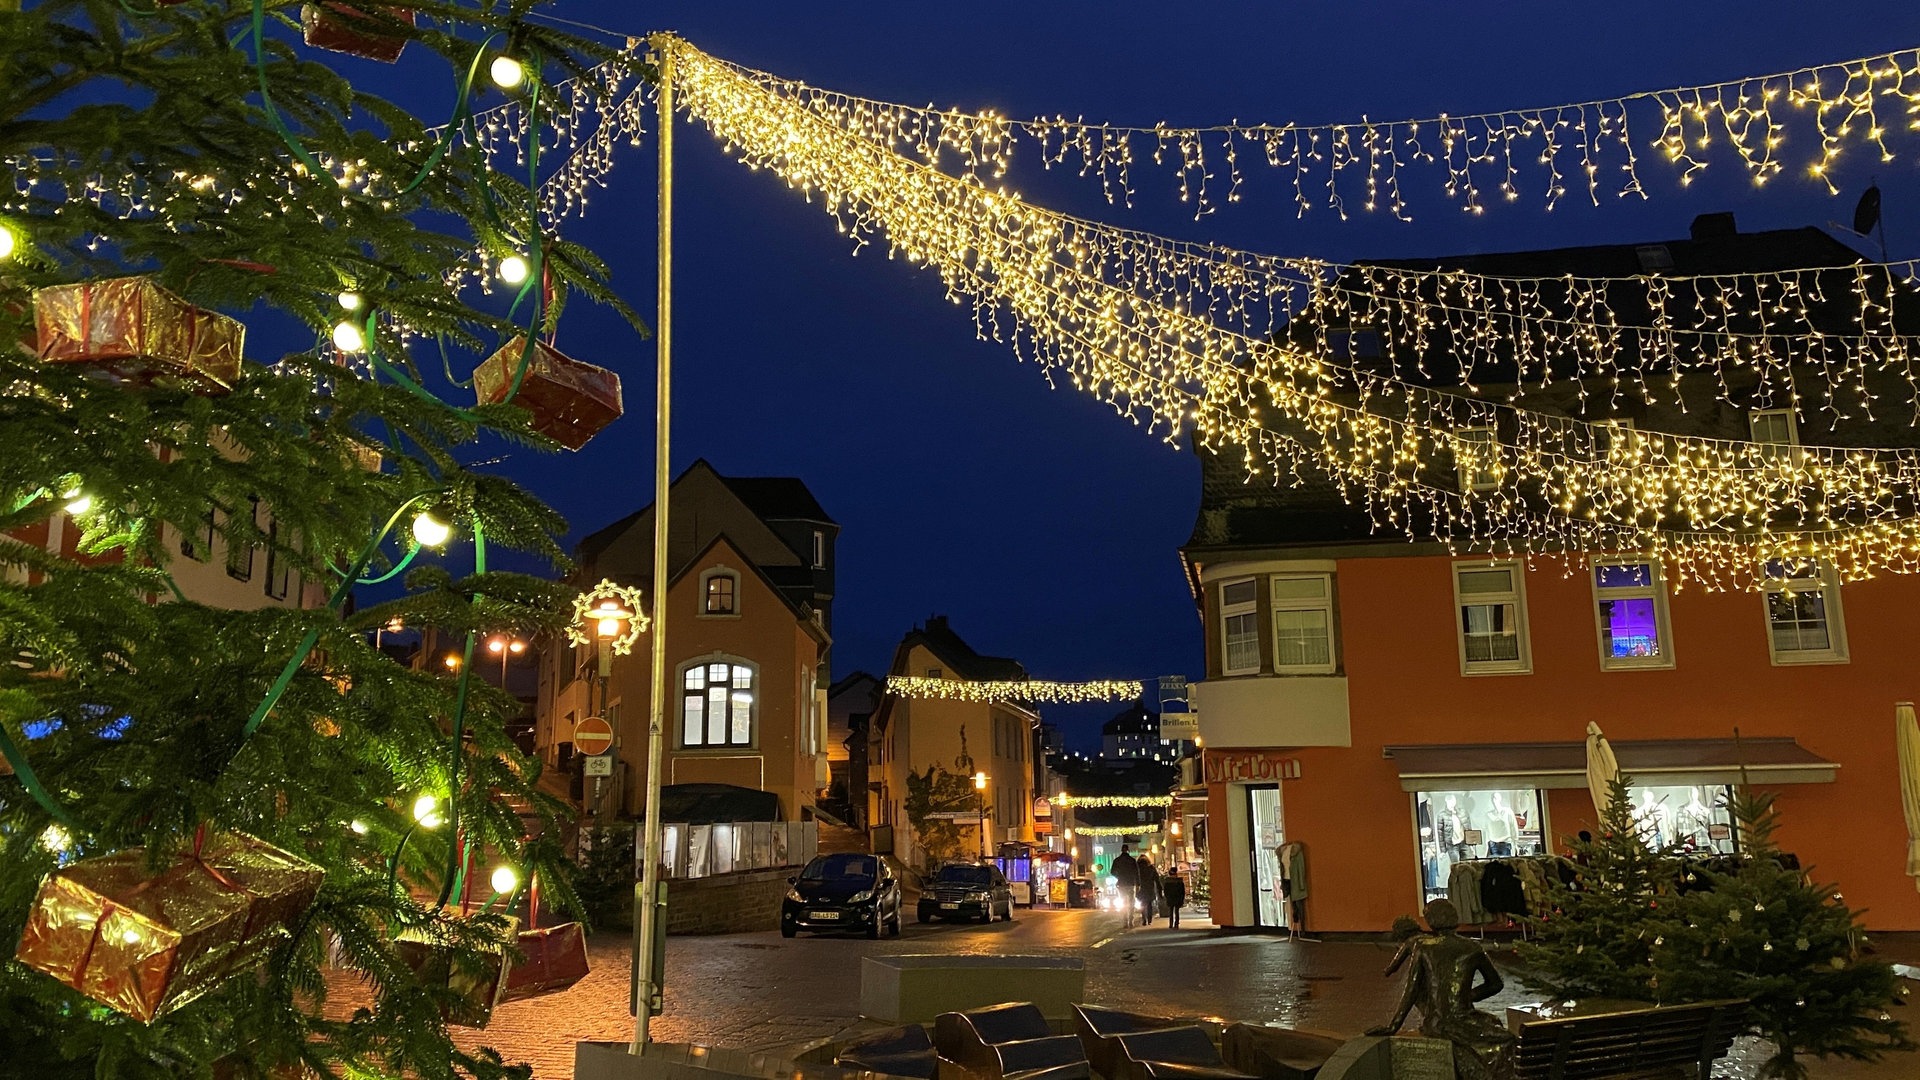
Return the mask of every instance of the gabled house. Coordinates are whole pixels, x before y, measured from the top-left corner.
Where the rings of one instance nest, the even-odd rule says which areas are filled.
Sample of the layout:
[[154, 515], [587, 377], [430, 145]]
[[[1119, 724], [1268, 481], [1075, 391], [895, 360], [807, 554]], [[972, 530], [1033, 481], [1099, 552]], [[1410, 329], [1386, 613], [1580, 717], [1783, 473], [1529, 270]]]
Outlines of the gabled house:
[[[869, 725], [869, 827], [875, 834], [875, 850], [888, 850], [911, 865], [923, 865], [929, 857], [908, 814], [908, 773], [924, 774], [933, 766], [958, 776], [986, 773], [985, 788], [976, 790], [977, 803], [951, 818], [962, 834], [961, 852], [992, 854], [1001, 841], [1033, 841], [1034, 759], [1040, 718], [1032, 709], [1004, 701], [969, 701], [927, 698], [910, 699], [886, 693]], [[1012, 659], [980, 655], [953, 631], [946, 616], [934, 616], [905, 635], [896, 649], [889, 675], [976, 681], [1018, 681], [1027, 678], [1024, 667]]]
[[[826, 718], [834, 543], [838, 529], [800, 479], [788, 477], [725, 478], [701, 459], [671, 484], [667, 657], [671, 669], [665, 720], [668, 760], [664, 763], [663, 785], [723, 784], [777, 795], [780, 816], [793, 821], [808, 813], [829, 781]], [[587, 716], [603, 715], [615, 730], [615, 775], [599, 785], [585, 781], [585, 805], [604, 819], [640, 814], [646, 766], [651, 643], [644, 632], [629, 655], [615, 657], [603, 690], [593, 646], [550, 646], [542, 660], [535, 740], [541, 756], [556, 767], [574, 769], [573, 730]], [[653, 509], [650, 505], [586, 537], [579, 545], [577, 581], [586, 589], [604, 578], [650, 592], [653, 551]]]

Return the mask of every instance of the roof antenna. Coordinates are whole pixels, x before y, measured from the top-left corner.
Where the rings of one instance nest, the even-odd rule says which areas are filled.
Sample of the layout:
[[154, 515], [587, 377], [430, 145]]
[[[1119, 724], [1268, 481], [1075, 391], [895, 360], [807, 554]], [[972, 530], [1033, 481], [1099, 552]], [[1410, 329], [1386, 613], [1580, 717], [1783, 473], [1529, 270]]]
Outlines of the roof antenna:
[[1851, 226], [1845, 226], [1829, 221], [1831, 227], [1844, 230], [1864, 239], [1870, 238], [1877, 230], [1880, 250], [1880, 259], [1883, 264], [1889, 262], [1882, 210], [1882, 196], [1875, 177], [1870, 179], [1870, 185], [1863, 193], [1856, 205]]

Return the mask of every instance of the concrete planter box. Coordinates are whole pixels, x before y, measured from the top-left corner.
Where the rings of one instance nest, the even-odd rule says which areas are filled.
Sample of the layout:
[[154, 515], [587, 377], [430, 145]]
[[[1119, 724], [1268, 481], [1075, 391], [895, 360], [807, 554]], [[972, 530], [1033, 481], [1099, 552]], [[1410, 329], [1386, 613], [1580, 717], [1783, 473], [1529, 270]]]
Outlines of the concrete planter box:
[[1085, 970], [1079, 959], [1029, 956], [898, 955], [863, 958], [861, 974], [861, 1015], [886, 1024], [930, 1023], [938, 1013], [974, 1009], [1012, 1001], [1031, 1001], [1050, 1020], [1071, 1017], [1071, 1004], [1084, 1000]]

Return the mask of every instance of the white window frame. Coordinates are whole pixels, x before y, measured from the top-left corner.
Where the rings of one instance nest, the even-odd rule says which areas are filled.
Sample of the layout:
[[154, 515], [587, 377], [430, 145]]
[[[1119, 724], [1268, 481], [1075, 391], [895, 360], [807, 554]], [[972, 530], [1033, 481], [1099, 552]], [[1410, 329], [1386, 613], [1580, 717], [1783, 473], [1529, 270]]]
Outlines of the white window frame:
[[[1525, 593], [1525, 566], [1518, 560], [1472, 560], [1453, 562], [1451, 570], [1454, 599], [1451, 615], [1452, 631], [1456, 641], [1461, 672], [1465, 676], [1531, 674], [1530, 624]], [[1466, 603], [1460, 586], [1462, 573], [1509, 569], [1513, 588], [1506, 593], [1472, 593], [1475, 606], [1503, 603], [1514, 604], [1518, 658], [1513, 660], [1469, 661], [1467, 654], [1465, 628], [1462, 621], [1462, 611]]]
[[[1338, 667], [1339, 655], [1333, 596], [1334, 582], [1332, 574], [1307, 572], [1274, 574], [1269, 576], [1270, 618], [1273, 622], [1274, 638], [1274, 670], [1276, 674], [1304, 675], [1336, 673]], [[1280, 657], [1278, 616], [1281, 611], [1319, 611], [1324, 613], [1328, 660], [1323, 664], [1282, 664]], [[1323, 588], [1321, 598], [1282, 598], [1274, 584], [1284, 580], [1319, 580]]]
[[[1661, 564], [1651, 556], [1629, 555], [1592, 560], [1588, 574], [1593, 594], [1593, 611], [1601, 670], [1645, 670], [1672, 669], [1675, 665], [1668, 593]], [[1607, 628], [1601, 613], [1601, 604], [1607, 600], [1650, 599], [1654, 602], [1658, 655], [1653, 657], [1613, 657], [1607, 645]], [[1635, 566], [1646, 565], [1650, 572], [1650, 584], [1642, 586], [1602, 587], [1599, 583], [1599, 570], [1605, 566]]]
[[[1480, 493], [1496, 490], [1501, 486], [1501, 477], [1497, 471], [1477, 470], [1470, 472], [1463, 468], [1456, 451], [1455, 470], [1460, 490], [1464, 494]], [[1498, 450], [1499, 444], [1496, 430], [1491, 426], [1472, 426], [1459, 429], [1455, 434], [1456, 445], [1464, 443], [1473, 443], [1485, 446], [1491, 451], [1493, 464], [1498, 467]]]
[[[700, 618], [720, 619], [741, 618], [741, 593], [742, 575], [736, 571], [724, 566], [717, 566], [703, 572], [699, 580], [698, 606], [697, 613]], [[710, 582], [721, 577], [732, 579], [732, 610], [728, 612], [709, 612], [708, 606]]]
[[1772, 597], [1778, 593], [1800, 591], [1792, 588], [1792, 581], [1805, 581], [1810, 579], [1785, 579], [1772, 577], [1762, 566], [1762, 612], [1770, 660], [1774, 666], [1789, 666], [1831, 664], [1845, 664], [1850, 661], [1841, 596], [1841, 584], [1830, 562], [1819, 561], [1815, 569], [1817, 586], [1822, 594], [1826, 617], [1829, 646], [1822, 650], [1782, 650], [1777, 647], [1771, 612]]
[[[747, 659], [723, 653], [714, 653], [687, 661], [679, 666], [676, 673], [675, 690], [677, 704], [673, 712], [675, 728], [674, 739], [677, 749], [691, 752], [714, 751], [730, 752], [758, 748], [761, 716], [760, 706], [764, 688], [759, 665]], [[705, 725], [709, 723], [703, 710], [702, 742], [688, 742], [686, 736], [687, 701], [691, 693], [686, 684], [687, 675], [696, 668], [704, 668], [715, 664], [724, 664], [729, 666], [729, 685], [732, 681], [734, 668], [744, 669], [750, 673], [750, 684], [747, 690], [752, 696], [748, 708], [748, 729], [746, 742], [734, 741], [731, 736], [731, 716], [725, 740], [717, 742], [706, 741]], [[703, 693], [710, 688], [702, 686]]]
[[[1763, 449], [1762, 454], [1770, 458], [1778, 459], [1783, 457], [1791, 461], [1799, 461], [1801, 443], [1797, 426], [1797, 414], [1794, 409], [1755, 409], [1748, 413], [1750, 439], [1762, 447], [1784, 447], [1784, 450]], [[1784, 443], [1773, 439], [1762, 439], [1756, 429], [1763, 418], [1772, 418], [1785, 417], [1787, 425], [1787, 439]]]
[[812, 531], [812, 569], [824, 569], [826, 564], [826, 535], [824, 530], [816, 529]]
[[[1260, 670], [1261, 652], [1258, 641], [1259, 611], [1258, 582], [1254, 576], [1224, 580], [1219, 584], [1221, 603], [1219, 622], [1221, 671], [1223, 676], [1258, 674]], [[1248, 615], [1254, 616], [1255, 638], [1254, 659], [1251, 666], [1234, 667], [1229, 664], [1230, 653], [1227, 628], [1229, 619]], [[1228, 605], [1225, 600], [1227, 588], [1242, 584], [1254, 585], [1255, 597], [1250, 601]]]

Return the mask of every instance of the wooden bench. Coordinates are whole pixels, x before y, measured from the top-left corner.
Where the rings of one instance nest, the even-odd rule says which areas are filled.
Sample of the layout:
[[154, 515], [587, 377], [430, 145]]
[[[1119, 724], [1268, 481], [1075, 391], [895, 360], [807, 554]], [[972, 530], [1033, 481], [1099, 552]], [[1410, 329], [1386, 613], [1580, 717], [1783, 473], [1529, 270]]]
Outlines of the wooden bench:
[[1568, 1014], [1533, 1018], [1517, 1011], [1509, 1016], [1518, 1039], [1513, 1051], [1514, 1080], [1623, 1080], [1627, 1078], [1689, 1076], [1704, 1079], [1710, 1076], [1714, 1062], [1725, 1055], [1745, 1026], [1749, 1004], [1742, 999], [1662, 1007], [1624, 1008], [1614, 1006], [1605, 1011], [1574, 1010]]
[[1011, 1003], [964, 1012], [945, 1012], [935, 1018], [934, 1043], [939, 1056], [939, 1080], [1088, 1080], [1091, 1071], [1077, 1036], [1055, 1034], [1040, 1009], [1031, 1003]]

